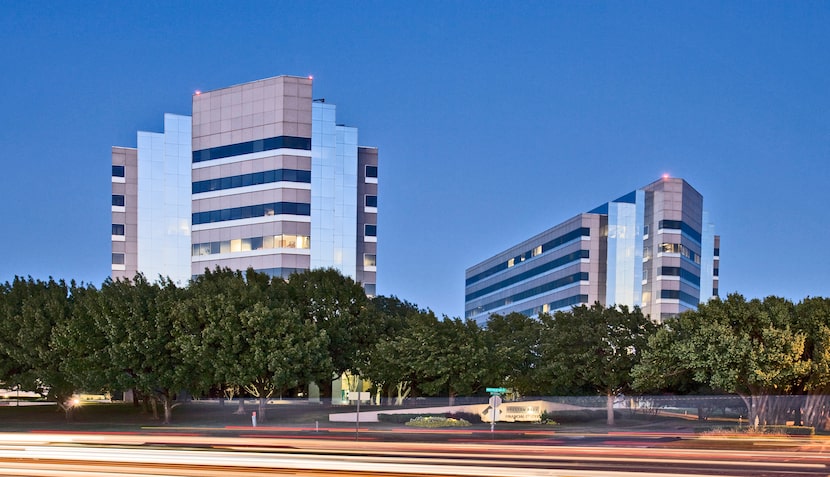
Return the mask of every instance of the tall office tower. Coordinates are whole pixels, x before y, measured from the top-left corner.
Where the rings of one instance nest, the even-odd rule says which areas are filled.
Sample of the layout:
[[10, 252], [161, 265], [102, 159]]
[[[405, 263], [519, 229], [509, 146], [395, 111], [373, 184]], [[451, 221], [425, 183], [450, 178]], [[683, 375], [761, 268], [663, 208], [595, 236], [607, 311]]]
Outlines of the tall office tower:
[[580, 304], [592, 304], [638, 306], [656, 322], [696, 307], [718, 294], [719, 254], [720, 238], [714, 234], [714, 226], [703, 211], [703, 197], [683, 179], [665, 177], [556, 226], [467, 269], [465, 276], [465, 316], [483, 323], [492, 313], [505, 314], [516, 312], [531, 315], [565, 309]]
[[[280, 76], [193, 95], [192, 212], [192, 276], [218, 266], [243, 270], [250, 267], [273, 276], [287, 277], [294, 272], [315, 268], [332, 267], [363, 283], [368, 294], [375, 293], [374, 248], [367, 245], [376, 241], [377, 187], [377, 154], [375, 149], [358, 147], [356, 128], [336, 124], [336, 107], [322, 100], [312, 101], [312, 82], [310, 78]], [[366, 177], [369, 165], [374, 166], [373, 177]], [[371, 251], [372, 266], [365, 264]]]
[[171, 114], [164, 114], [164, 133], [137, 132], [137, 148], [112, 147], [112, 277], [132, 279], [139, 271], [149, 280], [157, 280], [161, 275], [183, 285], [190, 279], [190, 189], [191, 117]]

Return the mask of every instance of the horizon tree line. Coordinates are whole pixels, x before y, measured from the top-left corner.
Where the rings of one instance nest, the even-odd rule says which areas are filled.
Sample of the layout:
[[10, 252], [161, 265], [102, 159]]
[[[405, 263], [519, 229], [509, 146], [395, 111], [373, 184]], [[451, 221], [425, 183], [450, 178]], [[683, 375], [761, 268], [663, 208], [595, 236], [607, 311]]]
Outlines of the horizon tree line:
[[265, 407], [268, 397], [304, 389], [311, 383], [327, 383], [346, 372], [371, 382], [376, 394], [384, 396], [389, 405], [411, 396], [447, 396], [451, 404], [456, 397], [481, 394], [485, 387], [505, 386], [520, 396], [588, 395], [605, 396], [608, 424], [614, 424], [613, 402], [620, 395], [643, 393], [693, 394], [712, 391], [738, 395], [746, 406], [750, 423], [777, 424], [792, 420], [825, 429], [830, 418], [830, 299], [809, 297], [796, 304], [780, 297], [748, 300], [738, 294], [711, 301], [657, 325], [636, 308], [581, 304], [570, 310], [530, 317], [517, 313], [491, 316], [483, 326], [469, 319], [444, 317], [393, 296], [368, 298], [360, 284], [330, 268], [295, 273], [287, 281], [250, 270], [243, 272], [216, 268], [181, 287], [164, 278], [152, 283], [139, 273], [133, 280], [107, 280], [100, 286], [18, 277], [0, 286], [0, 381], [48, 396], [72, 419], [71, 396], [78, 392], [132, 390], [155, 412], [157, 404], [164, 410], [164, 423], [171, 422], [174, 399], [183, 392], [196, 396], [249, 394], [259, 399], [258, 419], [266, 420]]

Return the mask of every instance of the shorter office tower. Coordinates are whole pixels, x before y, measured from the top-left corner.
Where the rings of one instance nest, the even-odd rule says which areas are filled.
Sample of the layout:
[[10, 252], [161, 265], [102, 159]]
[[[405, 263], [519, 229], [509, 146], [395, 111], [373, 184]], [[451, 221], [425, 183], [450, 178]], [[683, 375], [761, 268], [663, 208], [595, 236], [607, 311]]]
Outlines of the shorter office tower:
[[530, 316], [567, 309], [577, 305], [598, 302], [606, 306], [617, 305], [638, 306], [657, 323], [697, 306], [718, 294], [719, 254], [720, 238], [714, 234], [714, 226], [703, 209], [703, 196], [682, 179], [665, 177], [648, 185], [557, 225], [466, 270], [465, 279], [465, 316], [482, 323], [492, 314], [522, 313]]
[[137, 148], [112, 146], [112, 279], [133, 279], [139, 271], [152, 281], [164, 276], [183, 286], [191, 277], [190, 263], [191, 167], [191, 117], [171, 114], [164, 114], [164, 133], [137, 132]]

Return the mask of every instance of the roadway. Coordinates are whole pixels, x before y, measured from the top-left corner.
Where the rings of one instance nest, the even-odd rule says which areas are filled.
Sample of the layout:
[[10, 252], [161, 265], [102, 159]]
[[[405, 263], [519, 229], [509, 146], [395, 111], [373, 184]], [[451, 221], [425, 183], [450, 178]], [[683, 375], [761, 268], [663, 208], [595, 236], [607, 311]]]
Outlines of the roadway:
[[681, 441], [634, 435], [622, 436], [626, 441], [596, 435], [597, 439], [546, 435], [530, 441], [476, 441], [472, 439], [446, 439], [440, 442], [402, 442], [345, 438], [341, 436], [289, 438], [260, 435], [213, 436], [200, 433], [79, 433], [0, 433], [0, 475], [89, 477], [94, 476], [199, 476], [246, 477], [270, 475], [317, 476], [330, 475], [358, 475], [394, 477], [419, 475], [423, 476], [568, 477], [595, 477], [742, 476], [765, 477], [830, 476], [830, 457], [822, 439], [728, 440], [702, 445], [697, 441]]

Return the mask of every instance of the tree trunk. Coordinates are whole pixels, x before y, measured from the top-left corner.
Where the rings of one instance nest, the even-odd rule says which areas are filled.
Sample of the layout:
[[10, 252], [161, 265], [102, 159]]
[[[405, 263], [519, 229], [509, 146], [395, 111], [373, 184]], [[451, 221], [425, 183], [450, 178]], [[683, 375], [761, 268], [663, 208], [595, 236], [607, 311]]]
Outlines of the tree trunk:
[[154, 420], [158, 420], [159, 418], [157, 406], [157, 399], [155, 396], [149, 397], [149, 396], [144, 399], [148, 399], [151, 408], [153, 419]]
[[794, 409], [794, 426], [803, 426], [802, 413], [802, 396], [798, 396], [799, 399], [796, 402]]
[[394, 395], [393, 393], [394, 389], [390, 386], [389, 385], [386, 389], [387, 393], [387, 405], [392, 405], [393, 403]]
[[753, 405], [753, 400], [751, 395], [749, 396], [738, 393], [739, 397], [743, 400], [747, 410], [747, 421], [749, 427], [753, 427], [757, 424], [755, 423], [756, 418], [755, 409]]
[[266, 412], [267, 397], [261, 395], [258, 400], [258, 404], [257, 421], [263, 423], [267, 421]]
[[237, 410], [233, 413], [239, 415], [246, 414], [246, 411], [244, 403], [244, 399], [241, 395], [238, 398], [238, 405]]
[[607, 426], [615, 426], [613, 403], [614, 405], [614, 396], [611, 390], [607, 391], [606, 400], [607, 422]]
[[830, 396], [828, 396], [828, 389], [819, 389], [808, 392], [804, 406], [803, 417], [804, 425], [811, 426], [817, 429], [823, 430], [827, 429], [828, 413], [828, 404], [830, 404]]
[[57, 403], [59, 407], [64, 413], [65, 421], [68, 422], [74, 422], [74, 407], [71, 396], [66, 398], [61, 396], [57, 397]]
[[164, 412], [164, 419], [163, 424], [170, 424], [172, 420], [172, 399], [167, 395], [163, 395], [162, 400]]
[[410, 394], [411, 390], [411, 386], [409, 386], [409, 382], [399, 382], [397, 385], [397, 392], [398, 392], [396, 405], [401, 406], [405, 398]]
[[769, 403], [769, 397], [758, 392], [754, 391], [752, 394], [752, 398], [755, 416], [753, 423], [757, 427], [767, 425], [768, 421]]

